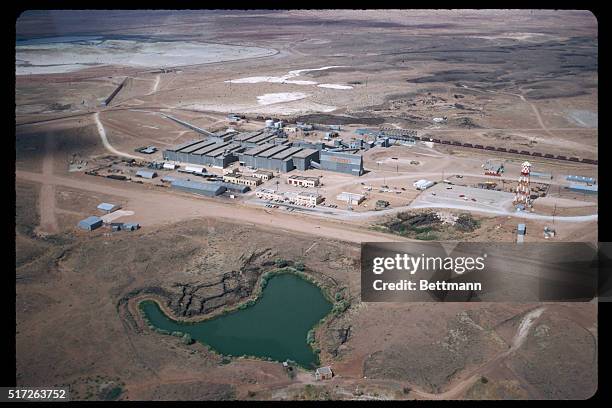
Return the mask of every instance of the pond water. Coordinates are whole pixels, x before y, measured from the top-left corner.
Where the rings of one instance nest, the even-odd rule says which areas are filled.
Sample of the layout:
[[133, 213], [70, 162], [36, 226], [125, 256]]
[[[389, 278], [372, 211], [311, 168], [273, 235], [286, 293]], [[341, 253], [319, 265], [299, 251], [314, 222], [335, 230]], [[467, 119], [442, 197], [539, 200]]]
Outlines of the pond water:
[[291, 274], [280, 274], [269, 279], [261, 297], [252, 306], [197, 323], [186, 323], [172, 320], [161, 310], [156, 302], [150, 301], [141, 302], [142, 309], [151, 324], [160, 329], [189, 333], [194, 340], [208, 345], [221, 354], [237, 356], [246, 355], [272, 359], [278, 361], [292, 360], [304, 367], [311, 368], [317, 365], [318, 358], [306, 341], [307, 333], [318, 322], [331, 311], [332, 305], [323, 295], [320, 288], [301, 278]]

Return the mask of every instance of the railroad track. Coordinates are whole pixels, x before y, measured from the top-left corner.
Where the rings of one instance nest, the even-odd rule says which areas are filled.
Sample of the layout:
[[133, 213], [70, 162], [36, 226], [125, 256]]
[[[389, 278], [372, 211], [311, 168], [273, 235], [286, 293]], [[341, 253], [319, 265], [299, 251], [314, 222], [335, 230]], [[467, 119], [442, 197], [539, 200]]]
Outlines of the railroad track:
[[429, 141], [435, 143], [483, 150], [500, 152], [526, 156], [565, 161], [598, 165], [598, 160], [574, 157], [569, 157], [562, 155], [556, 155], [548, 153], [532, 152], [526, 150], [508, 149], [502, 147], [484, 146], [479, 144], [463, 143], [456, 141], [442, 140], [434, 138], [418, 137], [417, 135], [416, 140]]

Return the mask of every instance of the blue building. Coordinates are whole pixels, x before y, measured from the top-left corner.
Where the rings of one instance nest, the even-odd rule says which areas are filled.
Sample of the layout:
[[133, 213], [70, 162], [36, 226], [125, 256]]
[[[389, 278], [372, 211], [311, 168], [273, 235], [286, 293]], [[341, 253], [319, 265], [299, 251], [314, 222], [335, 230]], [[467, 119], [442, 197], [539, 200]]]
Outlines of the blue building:
[[324, 150], [320, 152], [320, 167], [324, 170], [332, 171], [361, 176], [364, 172], [363, 163], [363, 158], [361, 155], [354, 152], [332, 151]]
[[571, 191], [586, 194], [598, 194], [598, 186], [596, 185], [590, 185], [592, 186], [586, 185], [572, 184], [567, 188]]
[[596, 182], [595, 178], [580, 176], [572, 175], [568, 175], [566, 178], [567, 181], [584, 183], [591, 184], [595, 184]]
[[101, 218], [96, 216], [91, 216], [87, 218], [83, 220], [82, 220], [78, 223], [78, 227], [85, 230], [91, 231], [96, 229], [103, 225], [103, 222]]

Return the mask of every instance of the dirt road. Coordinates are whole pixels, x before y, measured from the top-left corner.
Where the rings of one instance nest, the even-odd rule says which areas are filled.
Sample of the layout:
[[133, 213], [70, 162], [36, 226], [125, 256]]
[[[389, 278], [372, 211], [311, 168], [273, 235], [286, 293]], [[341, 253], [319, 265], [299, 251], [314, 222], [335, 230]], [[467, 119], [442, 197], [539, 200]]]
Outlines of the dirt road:
[[122, 152], [117, 150], [112, 146], [108, 140], [105, 129], [101, 121], [99, 115], [99, 111], [93, 114], [97, 129], [103, 144], [106, 149], [111, 153], [118, 156], [136, 159], [141, 160], [141, 157]]
[[41, 174], [18, 170], [16, 174], [16, 178], [53, 186], [63, 186], [124, 197], [128, 200], [127, 208], [135, 212], [135, 219], [143, 226], [167, 224], [194, 218], [219, 218], [232, 222], [262, 225], [275, 228], [280, 235], [285, 231], [293, 231], [355, 243], [371, 242], [401, 241], [406, 239], [357, 227], [349, 224], [326, 220], [321, 221], [311, 217], [298, 217], [294, 215], [278, 213], [268, 214], [262, 209], [246, 207], [233, 202], [202, 198], [192, 195], [174, 192], [170, 194], [138, 184], [114, 181], [92, 176], [78, 175], [67, 177], [49, 174]]
[[[39, 206], [40, 220], [40, 224], [38, 228], [36, 228], [36, 233], [43, 235], [57, 233], [59, 230], [56, 218], [55, 209], [55, 189], [53, 184], [42, 184], [40, 194]], [[45, 153], [42, 164], [42, 173], [46, 176], [52, 176], [53, 174], [54, 155], [55, 143], [54, 136], [48, 132], [45, 136]]]
[[527, 336], [532, 326], [545, 310], [545, 307], [539, 307], [527, 313], [523, 318], [512, 341], [511, 346], [508, 350], [501, 353], [482, 366], [475, 370], [475, 372], [467, 378], [457, 383], [450, 389], [442, 393], [436, 394], [415, 390], [413, 392], [421, 397], [429, 399], [442, 400], [456, 399], [462, 395], [490, 368], [494, 365], [512, 354], [521, 347]]

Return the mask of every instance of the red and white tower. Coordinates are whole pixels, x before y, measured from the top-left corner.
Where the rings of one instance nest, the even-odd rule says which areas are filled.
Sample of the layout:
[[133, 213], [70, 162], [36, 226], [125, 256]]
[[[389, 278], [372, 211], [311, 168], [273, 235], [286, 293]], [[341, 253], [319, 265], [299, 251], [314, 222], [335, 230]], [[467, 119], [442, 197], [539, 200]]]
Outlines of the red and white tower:
[[526, 208], [531, 208], [530, 189], [530, 170], [531, 164], [527, 161], [522, 163], [521, 168], [521, 174], [519, 178], [518, 185], [516, 189], [516, 195], [514, 201], [515, 206], [522, 205]]

